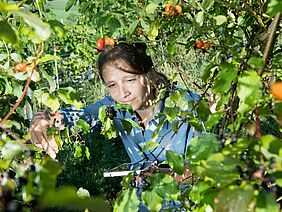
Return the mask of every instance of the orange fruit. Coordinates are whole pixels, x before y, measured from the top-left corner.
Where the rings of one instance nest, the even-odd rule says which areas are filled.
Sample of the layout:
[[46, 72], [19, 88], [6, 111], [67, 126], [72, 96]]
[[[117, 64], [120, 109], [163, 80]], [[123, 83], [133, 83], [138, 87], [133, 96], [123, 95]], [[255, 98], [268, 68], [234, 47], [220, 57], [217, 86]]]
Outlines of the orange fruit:
[[204, 42], [202, 40], [199, 40], [195, 41], [194, 47], [197, 48], [202, 48], [204, 46]]
[[105, 40], [103, 38], [99, 38], [96, 43], [96, 47], [98, 51], [102, 51], [105, 46]]
[[175, 11], [179, 14], [183, 13], [182, 12], [182, 8], [181, 5], [176, 5], [175, 7]]
[[111, 37], [106, 37], [105, 40], [105, 44], [110, 46], [114, 46], [115, 44], [115, 43], [114, 39], [110, 38]]
[[281, 100], [282, 100], [282, 82], [273, 82], [270, 86], [270, 92], [276, 99]]
[[171, 5], [167, 4], [166, 4], [165, 8], [165, 12], [169, 14], [170, 12]]
[[205, 49], [203, 50], [207, 50], [206, 51], [210, 49], [211, 45], [209, 42], [205, 42], [203, 48]]
[[14, 67], [15, 71], [22, 72], [24, 73], [27, 72], [27, 67], [26, 63], [22, 62], [19, 62], [15, 64]]

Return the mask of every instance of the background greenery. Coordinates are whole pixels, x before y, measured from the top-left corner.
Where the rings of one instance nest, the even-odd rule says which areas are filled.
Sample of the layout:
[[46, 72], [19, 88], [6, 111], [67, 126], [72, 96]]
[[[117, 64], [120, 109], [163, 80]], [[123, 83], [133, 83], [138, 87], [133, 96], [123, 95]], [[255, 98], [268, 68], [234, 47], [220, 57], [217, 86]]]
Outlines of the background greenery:
[[[179, 93], [170, 92], [168, 110], [163, 113], [168, 121], [178, 116], [186, 117], [186, 121], [197, 129], [199, 126], [198, 117], [204, 122], [208, 133], [201, 138], [193, 139], [186, 154], [190, 161], [191, 170], [197, 177], [185, 193], [180, 194], [175, 181], [168, 176], [157, 174], [148, 179], [149, 187], [141, 194], [144, 201], [152, 211], [157, 211], [163, 198], [170, 200], [178, 199], [183, 203], [183, 207], [190, 211], [279, 211], [281, 199], [282, 176], [281, 139], [281, 101], [270, 93], [269, 89], [273, 81], [281, 81], [281, 46], [282, 42], [281, 24], [278, 20], [277, 29], [272, 28], [275, 18], [282, 10], [281, 2], [276, 0], [267, 1], [249, 0], [220, 1], [212, 0], [167, 1], [159, 0], [138, 1], [134, 0], [121, 1], [109, 0], [100, 1], [84, 0], [68, 0], [64, 6], [67, 11], [78, 11], [77, 15], [63, 16], [50, 6], [58, 7], [60, 1], [0, 1], [0, 118], [1, 136], [0, 143], [1, 197], [0, 208], [9, 211], [30, 210], [61, 210], [65, 208], [71, 210], [95, 209], [99, 211], [107, 211], [111, 210], [124, 211], [129, 207], [133, 211], [137, 210], [138, 198], [130, 185], [131, 175], [123, 179], [102, 179], [102, 172], [128, 160], [120, 141], [116, 139], [109, 141], [98, 133], [87, 134], [88, 126], [82, 123], [75, 130], [61, 132], [61, 136], [56, 136], [57, 142], [62, 145], [57, 161], [52, 160], [30, 143], [28, 129], [31, 119], [35, 112], [48, 108], [54, 111], [62, 107], [73, 105], [77, 107], [96, 101], [106, 94], [97, 73], [96, 60], [99, 53], [95, 46], [99, 37], [125, 38], [128, 42], [139, 40], [148, 44], [148, 54], [153, 58], [156, 68], [165, 73], [181, 87], [193, 90], [200, 94], [203, 99], [195, 107], [199, 115], [185, 113], [182, 109], [187, 104]], [[180, 174], [183, 163], [182, 157], [167, 151], [168, 163]], [[182, 8], [182, 14], [165, 12], [166, 5], [174, 7], [179, 4]], [[195, 42], [201, 40], [212, 45], [210, 49], [195, 48]], [[217, 97], [217, 106], [212, 114], [209, 108], [210, 97]], [[17, 70], [16, 65], [19, 61], [29, 66], [26, 70]], [[108, 134], [114, 133], [114, 129], [110, 127]], [[105, 115], [105, 121], [109, 121]]]

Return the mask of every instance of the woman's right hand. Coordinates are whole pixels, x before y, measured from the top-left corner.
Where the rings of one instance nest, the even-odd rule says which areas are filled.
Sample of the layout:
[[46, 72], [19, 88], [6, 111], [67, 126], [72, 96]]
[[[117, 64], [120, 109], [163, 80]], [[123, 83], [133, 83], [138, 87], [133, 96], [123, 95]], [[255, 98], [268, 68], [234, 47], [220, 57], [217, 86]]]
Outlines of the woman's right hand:
[[45, 151], [52, 159], [56, 158], [56, 154], [58, 153], [58, 145], [55, 140], [54, 136], [48, 136], [47, 133], [47, 129], [50, 127], [57, 127], [61, 130], [63, 127], [62, 123], [63, 117], [60, 113], [56, 113], [45, 110], [46, 111], [39, 112], [35, 114], [31, 121], [30, 127], [29, 130], [31, 137], [31, 141], [32, 143], [43, 151]]

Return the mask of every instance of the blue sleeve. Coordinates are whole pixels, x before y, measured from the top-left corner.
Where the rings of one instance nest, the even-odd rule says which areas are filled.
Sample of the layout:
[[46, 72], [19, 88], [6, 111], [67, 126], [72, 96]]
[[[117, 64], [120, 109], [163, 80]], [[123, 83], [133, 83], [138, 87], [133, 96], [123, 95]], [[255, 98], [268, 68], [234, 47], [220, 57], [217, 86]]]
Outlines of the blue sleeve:
[[62, 114], [64, 118], [63, 122], [65, 126], [75, 126], [77, 121], [80, 119], [87, 121], [91, 128], [95, 127], [96, 126], [98, 122], [98, 118], [99, 108], [104, 105], [110, 105], [108, 106], [115, 104], [115, 101], [109, 96], [107, 96], [93, 104], [90, 104], [81, 109], [78, 109], [74, 107], [72, 107], [61, 109], [58, 112]]

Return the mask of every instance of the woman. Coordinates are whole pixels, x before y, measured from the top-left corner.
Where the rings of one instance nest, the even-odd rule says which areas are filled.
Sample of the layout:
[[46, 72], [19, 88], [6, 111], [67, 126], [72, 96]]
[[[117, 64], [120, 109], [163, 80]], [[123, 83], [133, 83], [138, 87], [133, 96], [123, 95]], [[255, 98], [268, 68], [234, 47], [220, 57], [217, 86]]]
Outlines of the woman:
[[[157, 141], [160, 145], [155, 149], [142, 152], [142, 147], [146, 146], [146, 142], [152, 141], [152, 135], [160, 119], [157, 117], [158, 113], [163, 111], [165, 106], [165, 98], [155, 103], [158, 93], [160, 87], [168, 87], [168, 81], [166, 77], [154, 69], [152, 60], [146, 53], [146, 45], [142, 43], [129, 44], [121, 42], [115, 46], [107, 46], [100, 54], [98, 60], [98, 67], [100, 76], [107, 87], [110, 95], [95, 103], [91, 104], [80, 110], [73, 108], [63, 109], [54, 114], [52, 113], [49, 120], [45, 118], [46, 114], [40, 113], [36, 115], [31, 124], [31, 140], [38, 146], [43, 149], [53, 158], [55, 158], [58, 148], [54, 139], [47, 139], [46, 133], [46, 128], [54, 123], [56, 127], [63, 129], [65, 125], [72, 126], [80, 118], [87, 120], [93, 128], [98, 122], [98, 118], [99, 108], [104, 105], [112, 106], [117, 103], [131, 105], [136, 114], [132, 114], [116, 109], [117, 113], [113, 120], [132, 163], [131, 169], [143, 167], [154, 162], [160, 163], [166, 159], [165, 154], [165, 150], [171, 150], [183, 155], [190, 140], [196, 134], [188, 124], [184, 122], [180, 124], [177, 134], [172, 129], [172, 124], [167, 121], [163, 124], [163, 128], [160, 132]], [[123, 127], [120, 120], [130, 118], [138, 123], [143, 129], [133, 127], [129, 134]], [[186, 96], [187, 101], [196, 101], [200, 98], [195, 94], [189, 91]]]
[[[85, 119], [94, 128], [99, 124], [98, 115], [100, 107], [106, 105], [114, 108], [116, 112], [113, 120], [132, 163], [131, 170], [143, 168], [152, 163], [160, 163], [166, 160], [166, 150], [170, 150], [182, 154], [184, 154], [190, 140], [196, 133], [186, 121], [175, 120], [179, 122], [177, 133], [174, 132], [172, 124], [168, 121], [164, 122], [163, 127], [160, 131], [156, 141], [160, 144], [155, 148], [150, 150], [142, 151], [147, 142], [152, 141], [152, 135], [161, 119], [162, 118], [157, 115], [165, 109], [165, 98], [156, 102], [158, 92], [160, 87], [168, 87], [169, 83], [166, 77], [154, 69], [152, 60], [146, 53], [146, 45], [142, 43], [129, 44], [122, 42], [113, 47], [108, 46], [100, 53], [98, 60], [98, 67], [100, 76], [108, 89], [109, 95], [94, 104], [90, 104], [80, 110], [73, 108], [68, 108], [60, 110], [56, 113], [52, 113], [48, 120], [41, 121], [45, 113], [38, 113], [32, 121], [31, 130], [32, 141], [38, 146], [46, 151], [51, 157], [55, 158], [58, 148], [54, 139], [49, 141], [44, 133], [47, 127], [54, 125], [61, 128], [67, 125], [69, 126], [74, 125], [79, 118]], [[131, 132], [127, 132], [124, 128], [121, 121], [128, 118], [136, 122], [142, 127], [132, 127]], [[117, 103], [131, 105], [134, 111], [133, 114], [113, 107]], [[187, 92], [186, 100], [195, 102], [200, 98], [192, 92]], [[178, 180], [182, 179], [181, 176]]]
[[[165, 98], [155, 103], [153, 103], [157, 97], [159, 87], [167, 87], [169, 82], [165, 76], [154, 69], [152, 60], [146, 53], [146, 45], [142, 43], [129, 44], [122, 42], [114, 46], [107, 46], [100, 54], [98, 60], [98, 67], [100, 76], [108, 89], [110, 95], [95, 103], [88, 105], [80, 110], [73, 108], [67, 108], [51, 114], [50, 118], [46, 119], [46, 113], [40, 113], [35, 116], [31, 125], [31, 136], [33, 143], [42, 148], [54, 158], [58, 152], [58, 148], [54, 140], [48, 141], [46, 134], [42, 135], [48, 126], [52, 126], [54, 122], [56, 126], [62, 129], [65, 125], [69, 126], [74, 125], [79, 118], [87, 120], [93, 128], [98, 124], [98, 118], [99, 108], [104, 105], [112, 106], [117, 103], [124, 104], [130, 104], [135, 112], [133, 115], [128, 112], [124, 113], [116, 108], [117, 115], [113, 119], [123, 143], [132, 163], [138, 165], [134, 167], [143, 166], [145, 163], [155, 161], [159, 163], [165, 160], [165, 150], [171, 150], [179, 153], [184, 154], [190, 139], [196, 134], [187, 123], [182, 123], [176, 135], [172, 129], [172, 125], [168, 122], [164, 123], [163, 128], [160, 132], [157, 141], [160, 145], [155, 149], [142, 152], [142, 149], [148, 141], [152, 141], [152, 135], [160, 119], [157, 114], [163, 111], [165, 106]], [[143, 129], [133, 127], [131, 132], [128, 134], [121, 124], [120, 119], [130, 118], [137, 122]], [[196, 101], [200, 98], [195, 94], [189, 91], [186, 96], [187, 101]]]

